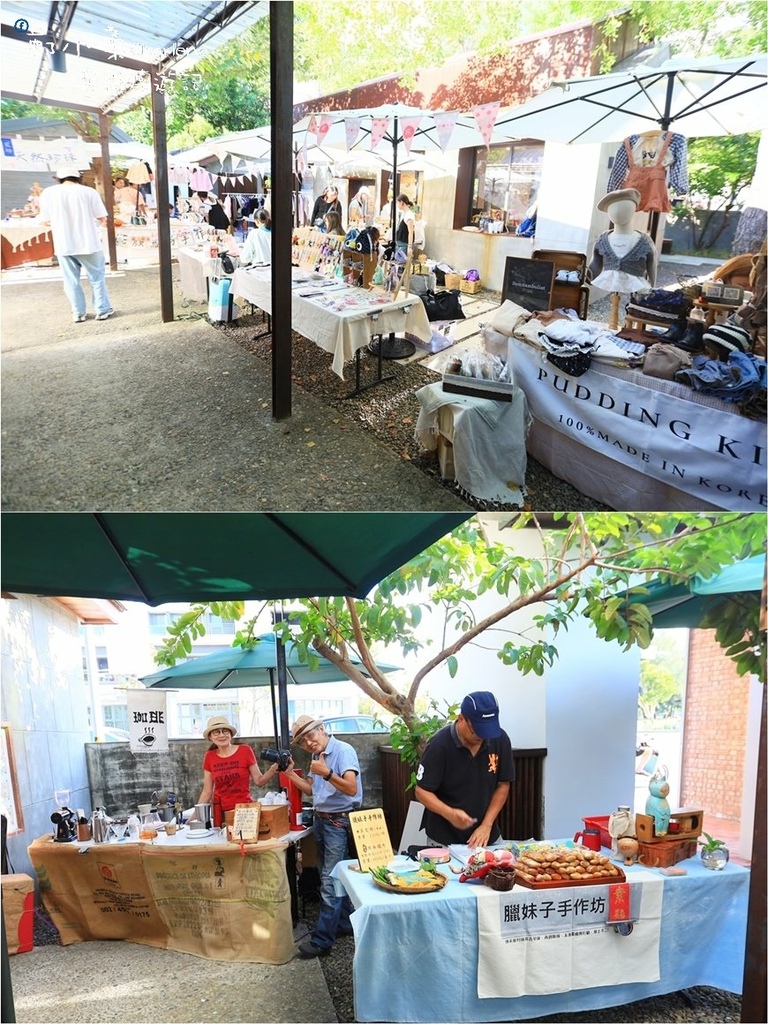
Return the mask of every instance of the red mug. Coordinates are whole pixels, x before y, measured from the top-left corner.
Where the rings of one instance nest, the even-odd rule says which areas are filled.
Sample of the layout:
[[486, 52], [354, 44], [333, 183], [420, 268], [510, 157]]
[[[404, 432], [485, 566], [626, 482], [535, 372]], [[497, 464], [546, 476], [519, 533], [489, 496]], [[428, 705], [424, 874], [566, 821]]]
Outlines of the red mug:
[[573, 841], [577, 843], [581, 840], [580, 845], [597, 852], [601, 850], [601, 838], [599, 829], [590, 828], [586, 828], [574, 834]]

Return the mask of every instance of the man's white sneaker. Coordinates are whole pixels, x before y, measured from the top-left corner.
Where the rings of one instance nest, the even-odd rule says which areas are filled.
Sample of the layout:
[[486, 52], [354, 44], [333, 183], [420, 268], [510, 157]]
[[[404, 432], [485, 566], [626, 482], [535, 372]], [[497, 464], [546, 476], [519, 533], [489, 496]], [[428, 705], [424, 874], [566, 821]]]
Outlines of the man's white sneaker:
[[106, 311], [102, 313], [97, 314], [95, 318], [96, 320], [101, 321], [105, 320], [110, 317], [114, 313], [114, 309], [111, 308]]
[[81, 323], [86, 321], [86, 314], [73, 314], [73, 323], [78, 324], [76, 323]]

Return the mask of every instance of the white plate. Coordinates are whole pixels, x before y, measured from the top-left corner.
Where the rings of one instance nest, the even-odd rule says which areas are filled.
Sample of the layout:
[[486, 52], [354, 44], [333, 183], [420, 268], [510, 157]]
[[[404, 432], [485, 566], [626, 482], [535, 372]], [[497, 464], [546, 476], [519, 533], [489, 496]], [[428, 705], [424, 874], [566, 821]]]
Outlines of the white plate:
[[214, 830], [210, 829], [187, 829], [187, 838], [196, 838], [209, 837], [214, 834]]
[[395, 873], [402, 874], [419, 871], [423, 868], [422, 864], [404, 856], [396, 856], [386, 865], [387, 870]]

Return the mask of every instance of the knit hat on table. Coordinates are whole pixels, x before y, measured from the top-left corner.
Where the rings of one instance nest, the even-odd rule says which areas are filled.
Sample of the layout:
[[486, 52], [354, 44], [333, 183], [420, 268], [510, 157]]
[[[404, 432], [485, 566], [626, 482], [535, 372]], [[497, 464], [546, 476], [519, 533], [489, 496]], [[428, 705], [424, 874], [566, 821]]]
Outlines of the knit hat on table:
[[703, 342], [717, 347], [720, 352], [727, 353], [732, 351], [747, 352], [751, 349], [751, 336], [745, 329], [734, 324], [725, 323], [713, 325], [707, 329], [702, 338]]

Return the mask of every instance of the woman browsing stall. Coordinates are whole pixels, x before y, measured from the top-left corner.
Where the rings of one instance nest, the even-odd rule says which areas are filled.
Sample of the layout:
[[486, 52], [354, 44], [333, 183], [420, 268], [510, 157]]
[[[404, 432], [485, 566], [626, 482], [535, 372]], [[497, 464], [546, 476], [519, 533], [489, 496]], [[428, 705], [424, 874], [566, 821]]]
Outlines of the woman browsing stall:
[[205, 755], [203, 763], [204, 782], [197, 804], [211, 803], [213, 798], [220, 803], [222, 812], [234, 810], [236, 804], [253, 802], [250, 792], [251, 783], [257, 786], [265, 786], [277, 775], [278, 765], [273, 763], [265, 773], [261, 773], [253, 750], [248, 744], [232, 742], [238, 730], [223, 716], [210, 718], [203, 735], [212, 744]]

